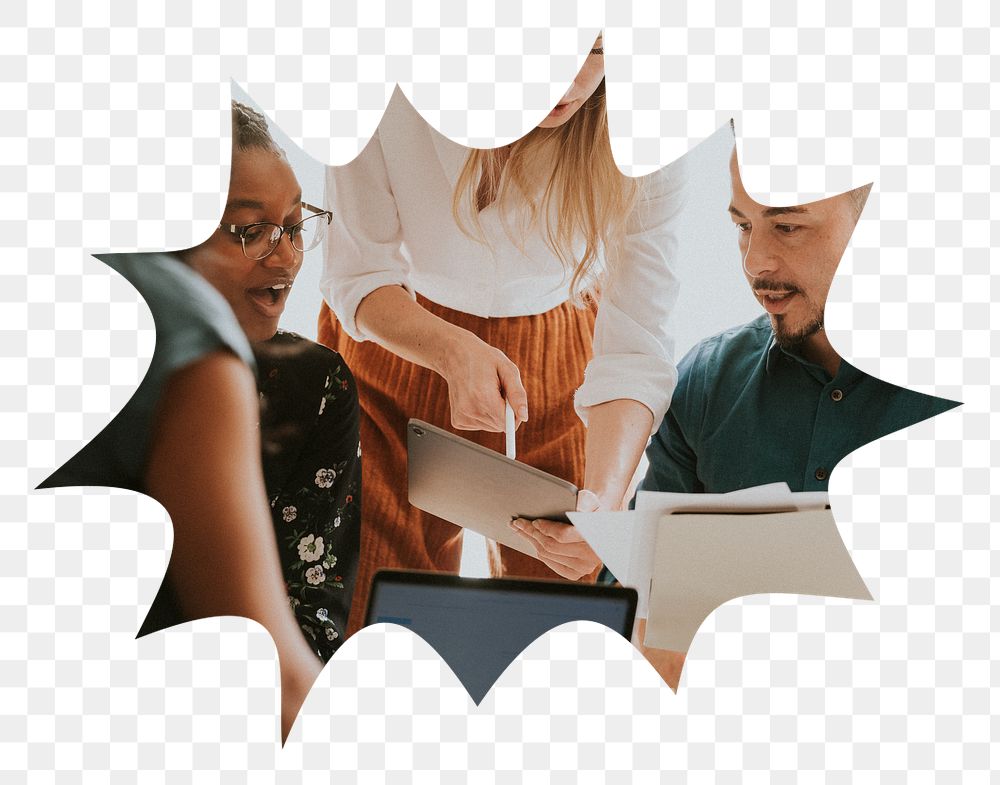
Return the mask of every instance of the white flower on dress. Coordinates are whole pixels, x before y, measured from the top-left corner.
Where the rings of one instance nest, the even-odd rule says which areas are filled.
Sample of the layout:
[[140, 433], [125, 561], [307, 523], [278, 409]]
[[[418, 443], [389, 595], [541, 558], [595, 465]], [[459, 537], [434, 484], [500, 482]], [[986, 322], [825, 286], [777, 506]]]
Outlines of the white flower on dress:
[[321, 488], [331, 488], [336, 477], [336, 470], [323, 468], [316, 471], [315, 484]]
[[322, 557], [324, 549], [324, 543], [322, 538], [309, 534], [301, 539], [297, 546], [299, 557], [302, 561], [309, 562], [313, 562], [317, 561]]
[[288, 595], [288, 600], [290, 608], [294, 611], [296, 607], [297, 607], [301, 604], [299, 599]]
[[325, 622], [329, 620], [328, 611], [326, 608], [319, 608], [316, 612], [316, 616], [320, 621]]
[[335, 528], [340, 526], [342, 521], [341, 520], [341, 516], [337, 515], [334, 520], [333, 524]]
[[329, 641], [332, 641], [339, 637], [339, 633], [335, 629], [331, 628], [326, 628], [326, 635]]
[[322, 415], [325, 409], [326, 402], [326, 398], [324, 396], [321, 400], [321, 406], [320, 404], [318, 415]]
[[297, 516], [297, 508], [294, 506], [287, 506], [282, 509], [282, 517], [285, 522], [291, 522], [295, 520]]
[[307, 582], [311, 585], [319, 585], [325, 581], [325, 573], [323, 567], [319, 565], [310, 568], [305, 571], [305, 575]]

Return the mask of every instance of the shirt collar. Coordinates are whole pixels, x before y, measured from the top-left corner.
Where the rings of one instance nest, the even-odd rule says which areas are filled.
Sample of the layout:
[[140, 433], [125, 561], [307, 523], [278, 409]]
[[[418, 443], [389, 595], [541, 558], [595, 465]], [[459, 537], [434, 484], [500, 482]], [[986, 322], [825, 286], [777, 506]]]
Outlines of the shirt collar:
[[[764, 348], [765, 369], [768, 374], [773, 373], [785, 357], [795, 361], [808, 370], [814, 375], [818, 373], [824, 381], [830, 381], [829, 376], [823, 368], [790, 351], [783, 349], [776, 341], [772, 330]], [[862, 377], [863, 373], [842, 358], [839, 370], [835, 378], [845, 386], [854, 384]]]
[[769, 375], [773, 372], [776, 365], [779, 361], [783, 352], [776, 342], [773, 330], [769, 338], [764, 347], [765, 365], [765, 370]]
[[765, 346], [765, 367], [768, 374], [774, 373], [780, 363], [789, 359], [809, 368], [818, 367], [802, 357], [781, 347], [777, 342], [774, 335], [773, 329]]

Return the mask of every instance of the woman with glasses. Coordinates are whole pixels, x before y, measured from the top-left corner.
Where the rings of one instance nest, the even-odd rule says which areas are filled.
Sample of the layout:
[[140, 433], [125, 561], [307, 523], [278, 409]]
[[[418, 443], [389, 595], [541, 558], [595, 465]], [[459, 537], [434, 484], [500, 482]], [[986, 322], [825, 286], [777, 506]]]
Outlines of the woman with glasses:
[[[170, 515], [174, 530], [173, 549], [165, 578], [139, 633], [144, 635], [186, 621], [222, 615], [243, 616], [263, 624], [275, 641], [281, 668], [282, 734], [285, 738], [318, 672], [343, 639], [356, 569], [359, 532], [360, 470], [357, 397], [350, 372], [337, 353], [294, 335], [277, 331], [277, 322], [306, 252], [324, 237], [331, 214], [302, 204], [299, 184], [260, 114], [234, 101], [231, 184], [222, 224], [205, 243], [178, 254], [120, 254], [100, 257], [135, 286], [149, 306], [156, 324], [156, 346], [147, 375], [113, 422], [40, 486], [104, 485], [140, 491], [159, 501]], [[249, 369], [257, 365], [257, 385]]]
[[[602, 40], [598, 40], [564, 97], [531, 133], [506, 147], [471, 151], [433, 130], [397, 89], [372, 140], [352, 163], [328, 170], [327, 194], [335, 212], [323, 283], [327, 307], [321, 314], [319, 340], [341, 351], [359, 374], [366, 487], [361, 569], [354, 610], [363, 609], [370, 573], [380, 565], [458, 571], [462, 530], [411, 507], [407, 502], [405, 428], [409, 417], [468, 432], [464, 436], [503, 453], [505, 403], [512, 405], [518, 423], [517, 458], [588, 489], [578, 500], [581, 509], [619, 509], [645, 444], [665, 413], [675, 381], [671, 336], [664, 323], [675, 299], [676, 283], [671, 267], [676, 249], [674, 218], [682, 202], [678, 169], [635, 180], [622, 175], [613, 159], [607, 125]], [[595, 575], [600, 562], [570, 526], [539, 521], [520, 523], [519, 531], [537, 548], [539, 561], [502, 547], [491, 555], [493, 574], [578, 578]]]
[[278, 322], [306, 252], [317, 246], [325, 236], [332, 214], [302, 202], [301, 188], [282, 150], [271, 137], [263, 114], [233, 101], [233, 158], [229, 193], [220, 226], [206, 242], [181, 254], [182, 259], [217, 289], [227, 301], [253, 347], [257, 363], [261, 410], [262, 453], [265, 482], [290, 604], [312, 648], [326, 662], [344, 640], [356, 570], [360, 534], [361, 468], [357, 390], [350, 369], [338, 353], [293, 333], [278, 330]]

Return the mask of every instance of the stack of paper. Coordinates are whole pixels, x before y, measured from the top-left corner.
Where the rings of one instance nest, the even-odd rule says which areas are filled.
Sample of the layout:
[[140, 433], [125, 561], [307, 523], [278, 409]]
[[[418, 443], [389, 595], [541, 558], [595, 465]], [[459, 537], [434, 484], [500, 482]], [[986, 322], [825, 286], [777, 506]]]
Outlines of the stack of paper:
[[841, 539], [824, 493], [792, 493], [784, 482], [722, 494], [638, 493], [635, 511], [604, 513], [569, 513], [570, 518], [618, 580], [639, 592], [639, 616], [648, 616], [645, 645], [686, 652], [699, 626], [716, 607], [736, 597], [762, 593], [795, 593], [863, 599], [872, 599]]

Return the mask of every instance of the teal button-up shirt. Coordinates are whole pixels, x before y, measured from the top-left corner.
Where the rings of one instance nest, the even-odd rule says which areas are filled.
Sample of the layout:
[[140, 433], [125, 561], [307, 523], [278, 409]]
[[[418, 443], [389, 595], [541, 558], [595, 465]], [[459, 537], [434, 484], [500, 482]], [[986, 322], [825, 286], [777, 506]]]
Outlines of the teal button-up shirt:
[[639, 489], [659, 491], [720, 493], [775, 482], [786, 482], [792, 491], [826, 491], [830, 474], [839, 461], [856, 449], [883, 436], [953, 408], [959, 403], [903, 389], [870, 376], [843, 361], [833, 379], [824, 369], [780, 348], [775, 342], [768, 317], [764, 315], [749, 324], [723, 332], [696, 345], [678, 366], [679, 380], [668, 413], [646, 451], [650, 466]]

